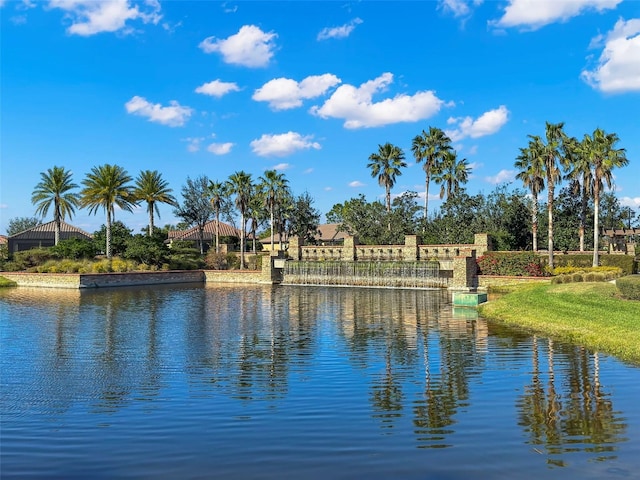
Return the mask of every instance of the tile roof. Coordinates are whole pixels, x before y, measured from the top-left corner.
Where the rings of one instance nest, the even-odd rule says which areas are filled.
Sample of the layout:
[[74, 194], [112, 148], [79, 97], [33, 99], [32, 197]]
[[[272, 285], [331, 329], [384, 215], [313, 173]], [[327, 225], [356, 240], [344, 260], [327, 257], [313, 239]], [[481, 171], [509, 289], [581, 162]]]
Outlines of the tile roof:
[[[11, 240], [31, 240], [54, 239], [55, 233], [55, 221], [50, 221], [18, 233], [9, 237]], [[65, 239], [84, 236], [90, 238], [94, 237], [91, 234], [81, 229], [62, 221], [61, 224], [60, 238]]]
[[[182, 240], [195, 241], [199, 240], [198, 231], [197, 227], [193, 227], [187, 230], [175, 230], [167, 232], [169, 240]], [[240, 237], [241, 233], [240, 229], [238, 229], [228, 224], [219, 221], [219, 236], [229, 236]], [[213, 220], [205, 224], [203, 235], [205, 240], [210, 240], [215, 239], [216, 220]], [[250, 234], [246, 238], [252, 238]]]
[[[321, 242], [326, 242], [342, 240], [349, 236], [347, 232], [338, 231], [339, 223], [331, 223], [329, 224], [323, 224], [318, 226], [319, 233], [314, 236], [315, 240]], [[261, 238], [261, 243], [266, 244], [271, 244], [270, 231]], [[274, 232], [274, 242], [278, 243], [281, 241], [278, 233]]]

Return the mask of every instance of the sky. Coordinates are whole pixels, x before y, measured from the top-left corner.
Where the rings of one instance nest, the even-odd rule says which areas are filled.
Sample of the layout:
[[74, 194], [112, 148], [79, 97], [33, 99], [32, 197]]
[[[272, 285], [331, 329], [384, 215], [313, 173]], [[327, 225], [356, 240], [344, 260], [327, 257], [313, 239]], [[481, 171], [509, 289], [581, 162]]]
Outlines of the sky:
[[[71, 170], [78, 185], [92, 168], [106, 163], [121, 165], [134, 179], [141, 170], [158, 170], [178, 197], [186, 179], [203, 175], [220, 182], [242, 169], [257, 179], [269, 168], [285, 174], [295, 195], [308, 192], [323, 215], [335, 205], [363, 193], [369, 201], [383, 198], [384, 192], [367, 167], [368, 157], [388, 141], [404, 150], [407, 164], [391, 192], [395, 195], [411, 190], [425, 198], [424, 172], [411, 153], [411, 139], [433, 125], [446, 131], [460, 158], [466, 158], [472, 168], [467, 192], [488, 194], [498, 185], [520, 188], [513, 162], [531, 135], [544, 135], [545, 122], [564, 122], [567, 134], [580, 138], [598, 128], [618, 135], [630, 165], [615, 171], [615, 192], [622, 204], [640, 210], [640, 0], [577, 0], [302, 1], [16, 0], [0, 0], [0, 233], [5, 233], [10, 218], [35, 215], [30, 196], [44, 171], [58, 165]], [[92, 233], [105, 222], [104, 213], [79, 210], [70, 222]], [[148, 223], [144, 205], [130, 212], [117, 211], [115, 216], [137, 232]], [[161, 205], [158, 225], [178, 223], [170, 207]], [[432, 184], [429, 193], [430, 213], [440, 206], [439, 187]]]

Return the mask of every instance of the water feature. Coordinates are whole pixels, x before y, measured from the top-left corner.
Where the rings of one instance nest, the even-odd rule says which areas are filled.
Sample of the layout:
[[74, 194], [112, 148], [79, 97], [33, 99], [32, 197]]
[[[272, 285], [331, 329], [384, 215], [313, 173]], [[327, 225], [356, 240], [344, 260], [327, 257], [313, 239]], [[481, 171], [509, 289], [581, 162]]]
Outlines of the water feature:
[[640, 470], [640, 369], [573, 345], [562, 344], [487, 323], [469, 309], [452, 309], [450, 293], [443, 291], [310, 287], [213, 286], [209, 285], [80, 291], [18, 288], [0, 290], [1, 478], [443, 478], [448, 479], [491, 478], [634, 478]]
[[439, 288], [449, 286], [453, 271], [447, 270], [441, 270], [439, 261], [406, 261], [287, 261], [285, 265], [283, 283], [290, 285], [310, 285], [373, 286], [403, 288]]

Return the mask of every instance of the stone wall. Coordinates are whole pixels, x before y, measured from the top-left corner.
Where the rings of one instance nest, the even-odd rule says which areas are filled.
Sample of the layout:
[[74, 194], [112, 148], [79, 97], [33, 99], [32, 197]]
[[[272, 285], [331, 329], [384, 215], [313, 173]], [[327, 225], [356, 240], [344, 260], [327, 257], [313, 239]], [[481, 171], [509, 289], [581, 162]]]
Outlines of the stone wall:
[[265, 282], [261, 271], [235, 270], [206, 270], [204, 273], [206, 283], [236, 283], [234, 284], [247, 283], [255, 284], [264, 283], [271, 283], [269, 282]]
[[534, 282], [544, 283], [545, 282], [550, 282], [550, 277], [536, 277], [514, 276], [503, 276], [481, 275], [477, 275], [478, 283], [478, 288], [486, 288], [492, 286], [500, 286]]
[[65, 288], [72, 289], [80, 289], [80, 274], [45, 273], [4, 272], [0, 274], [5, 278], [16, 282], [17, 286], [34, 287]]
[[192, 271], [178, 271], [144, 272], [108, 273], [84, 274], [80, 274], [80, 288], [97, 288], [145, 285], [168, 284], [191, 283], [203, 283], [205, 280], [204, 272], [197, 270]]

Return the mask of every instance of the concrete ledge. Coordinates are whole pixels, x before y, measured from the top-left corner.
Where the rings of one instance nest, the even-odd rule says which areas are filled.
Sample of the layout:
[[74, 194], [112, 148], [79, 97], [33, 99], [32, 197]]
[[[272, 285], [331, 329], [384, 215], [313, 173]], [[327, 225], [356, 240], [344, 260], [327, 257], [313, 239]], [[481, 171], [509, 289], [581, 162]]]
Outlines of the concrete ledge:
[[456, 307], [476, 307], [481, 304], [487, 302], [487, 293], [481, 293], [459, 292], [453, 292], [453, 305]]

